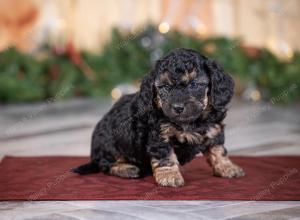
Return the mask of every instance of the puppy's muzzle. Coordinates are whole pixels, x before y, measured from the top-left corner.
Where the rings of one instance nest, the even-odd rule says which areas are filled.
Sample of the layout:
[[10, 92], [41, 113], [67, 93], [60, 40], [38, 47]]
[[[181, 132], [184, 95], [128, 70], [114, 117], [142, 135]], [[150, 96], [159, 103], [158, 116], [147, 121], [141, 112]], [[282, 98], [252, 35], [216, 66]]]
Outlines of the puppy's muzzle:
[[183, 112], [185, 108], [183, 103], [176, 103], [172, 104], [172, 109], [173, 113], [178, 115]]

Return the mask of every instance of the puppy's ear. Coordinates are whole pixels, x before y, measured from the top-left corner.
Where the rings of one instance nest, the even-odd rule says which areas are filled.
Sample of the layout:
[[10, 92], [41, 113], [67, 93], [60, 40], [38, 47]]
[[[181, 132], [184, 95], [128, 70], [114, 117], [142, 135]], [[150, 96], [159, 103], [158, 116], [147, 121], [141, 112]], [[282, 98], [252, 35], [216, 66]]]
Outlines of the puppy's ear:
[[212, 105], [215, 109], [222, 109], [229, 103], [233, 96], [234, 92], [234, 82], [231, 76], [224, 72], [223, 68], [218, 64], [215, 61], [207, 60], [206, 63], [207, 70], [210, 76], [211, 85], [210, 94], [210, 101]]
[[139, 95], [138, 106], [140, 115], [141, 114], [146, 113], [152, 110], [153, 110], [154, 106], [153, 101], [154, 103], [154, 87], [155, 73], [156, 72], [152, 71], [144, 77], [141, 83]]

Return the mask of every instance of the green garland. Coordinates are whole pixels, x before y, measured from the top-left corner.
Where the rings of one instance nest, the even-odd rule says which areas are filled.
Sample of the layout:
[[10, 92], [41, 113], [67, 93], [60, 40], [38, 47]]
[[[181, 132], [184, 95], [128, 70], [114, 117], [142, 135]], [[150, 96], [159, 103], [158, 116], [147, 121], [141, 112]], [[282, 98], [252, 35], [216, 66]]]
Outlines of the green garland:
[[221, 37], [201, 39], [175, 31], [171, 31], [163, 35], [158, 32], [152, 25], [141, 32], [134, 34], [125, 34], [116, 29], [113, 30], [111, 40], [104, 47], [101, 53], [95, 54], [85, 52], [79, 53], [83, 66], [73, 62], [67, 54], [58, 54], [48, 47], [42, 50], [43, 58], [38, 54], [32, 55], [21, 53], [13, 48], [7, 50], [0, 53], [0, 102], [4, 103], [11, 102], [23, 102], [45, 100], [55, 97], [63, 90], [63, 94], [58, 97], [62, 99], [77, 96], [103, 96], [108, 95], [113, 87], [120, 83], [126, 82], [130, 83], [138, 81], [150, 70], [157, 59], [173, 49], [179, 47], [192, 48], [216, 60], [223, 65], [226, 71], [231, 73], [239, 81], [252, 83], [261, 91], [265, 100], [275, 100], [286, 103], [298, 101], [300, 97], [300, 55], [297, 51], [289, 62], [279, 60], [269, 51], [265, 49], [257, 50], [253, 55], [241, 47], [240, 41]]

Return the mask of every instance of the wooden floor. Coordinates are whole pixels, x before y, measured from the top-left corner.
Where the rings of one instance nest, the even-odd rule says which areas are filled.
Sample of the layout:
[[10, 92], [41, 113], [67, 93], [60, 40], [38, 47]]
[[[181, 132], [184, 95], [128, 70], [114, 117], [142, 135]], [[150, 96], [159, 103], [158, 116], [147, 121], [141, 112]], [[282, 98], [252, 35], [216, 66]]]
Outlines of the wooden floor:
[[[0, 202], [0, 219], [31, 219], [61, 219], [65, 220], [82, 219], [172, 219], [248, 219], [300, 219], [300, 202], [295, 201], [275, 202], [239, 201], [54, 201], [46, 202]], [[32, 105], [18, 105], [0, 106], [0, 159], [5, 155], [88, 155], [90, 138], [93, 127], [110, 106], [112, 101], [106, 100], [73, 100], [68, 102], [44, 103]], [[275, 106], [262, 103], [258, 104], [242, 103], [234, 101], [228, 114], [226, 122], [226, 146], [231, 155], [300, 155], [300, 106]]]

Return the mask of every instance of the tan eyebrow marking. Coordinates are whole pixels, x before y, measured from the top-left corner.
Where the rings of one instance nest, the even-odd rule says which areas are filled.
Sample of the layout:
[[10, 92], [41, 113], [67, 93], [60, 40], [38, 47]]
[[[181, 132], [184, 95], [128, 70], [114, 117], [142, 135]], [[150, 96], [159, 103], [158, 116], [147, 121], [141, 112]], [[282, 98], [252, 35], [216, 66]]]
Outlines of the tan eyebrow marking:
[[193, 71], [189, 73], [187, 72], [183, 75], [181, 79], [182, 81], [187, 83], [195, 79], [197, 75], [196, 71], [194, 69]]
[[167, 83], [168, 84], [172, 85], [172, 81], [171, 81], [169, 72], [164, 72], [166, 73], [161, 74], [159, 80], [161, 84]]

